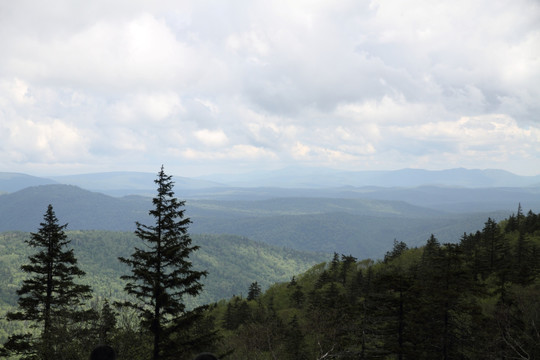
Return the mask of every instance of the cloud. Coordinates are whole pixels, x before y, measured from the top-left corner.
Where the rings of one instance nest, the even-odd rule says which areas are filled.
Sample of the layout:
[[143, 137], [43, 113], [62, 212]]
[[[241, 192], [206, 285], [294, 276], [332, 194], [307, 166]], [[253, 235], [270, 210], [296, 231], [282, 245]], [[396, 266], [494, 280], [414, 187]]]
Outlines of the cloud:
[[274, 160], [277, 159], [276, 155], [270, 151], [266, 150], [266, 149], [244, 144], [239, 144], [228, 148], [226, 148], [221, 151], [208, 151], [202, 152], [195, 149], [188, 148], [182, 152], [182, 155], [191, 160], [208, 160], [217, 161], [234, 159], [244, 161]]
[[45, 40], [38, 38], [23, 39], [12, 47], [11, 61], [5, 65], [14, 73], [24, 73], [26, 78], [35, 82], [103, 92], [124, 91], [138, 87], [148, 89], [162, 88], [180, 82], [190, 83], [196, 80], [198, 54], [185, 44], [178, 41], [166, 24], [150, 15], [144, 15], [121, 23], [98, 22], [79, 32], [65, 35], [60, 38], [53, 37]]
[[9, 163], [13, 161], [27, 161], [32, 163], [41, 162], [48, 162], [57, 163], [78, 161], [87, 158], [88, 154], [88, 142], [83, 134], [76, 128], [57, 119], [43, 119], [43, 121], [35, 121], [27, 119], [18, 119], [18, 121], [3, 125], [2, 148], [7, 151], [4, 153], [3, 160]]
[[222, 130], [212, 131], [207, 129], [203, 129], [195, 132], [195, 137], [202, 143], [207, 146], [212, 147], [216, 147], [221, 146], [227, 144], [228, 140], [227, 136], [225, 134]]
[[540, 168], [539, 144], [540, 82], [540, 6], [536, 0], [493, 1], [431, 1], [367, 0], [219, 3], [184, 1], [97, 1], [84, 3], [58, 0], [45, 4], [23, 1], [1, 3], [0, 42], [4, 54], [0, 59], [0, 157], [5, 165], [0, 171], [27, 171], [55, 163], [63, 170], [106, 167], [145, 170], [167, 162], [227, 169], [304, 164], [360, 169], [384, 169], [408, 167], [446, 168], [451, 166], [480, 167], [494, 166], [528, 174]]
[[131, 124], [136, 126], [148, 121], [156, 124], [172, 117], [178, 116], [184, 109], [177, 94], [172, 92], [165, 93], [138, 93], [133, 95], [129, 95], [109, 106], [110, 117], [116, 121], [127, 125]]

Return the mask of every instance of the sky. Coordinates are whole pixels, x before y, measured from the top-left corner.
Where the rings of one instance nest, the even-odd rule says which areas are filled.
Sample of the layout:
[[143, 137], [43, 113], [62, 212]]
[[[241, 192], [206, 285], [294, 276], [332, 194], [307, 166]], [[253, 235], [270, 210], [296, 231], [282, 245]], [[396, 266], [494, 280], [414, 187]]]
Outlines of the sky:
[[40, 1], [0, 1], [0, 172], [19, 172], [41, 176], [113, 171], [140, 171], [157, 173], [163, 164], [167, 173], [184, 176], [269, 170], [290, 167], [324, 167], [354, 171], [417, 168], [434, 170], [454, 168], [503, 169], [522, 175], [540, 175], [540, 2], [536, 0], [342, 0], [232, 1], [62, 0]]

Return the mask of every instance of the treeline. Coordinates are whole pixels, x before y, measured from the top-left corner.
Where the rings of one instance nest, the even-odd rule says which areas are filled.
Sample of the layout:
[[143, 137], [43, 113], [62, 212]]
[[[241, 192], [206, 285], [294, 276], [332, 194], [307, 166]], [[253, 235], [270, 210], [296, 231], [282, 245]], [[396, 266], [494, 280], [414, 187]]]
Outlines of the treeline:
[[459, 242], [442, 244], [432, 235], [423, 247], [410, 249], [402, 242], [395, 241], [393, 249], [380, 261], [358, 260], [352, 256], [336, 254], [331, 262], [321, 264], [286, 283], [275, 285], [262, 294], [253, 283], [246, 298], [237, 297], [216, 304], [210, 312], [222, 334], [221, 353], [232, 351], [234, 359], [483, 359], [540, 359], [540, 216], [531, 212], [524, 216], [519, 208], [517, 214], [498, 224], [489, 218], [481, 231], [463, 235]]

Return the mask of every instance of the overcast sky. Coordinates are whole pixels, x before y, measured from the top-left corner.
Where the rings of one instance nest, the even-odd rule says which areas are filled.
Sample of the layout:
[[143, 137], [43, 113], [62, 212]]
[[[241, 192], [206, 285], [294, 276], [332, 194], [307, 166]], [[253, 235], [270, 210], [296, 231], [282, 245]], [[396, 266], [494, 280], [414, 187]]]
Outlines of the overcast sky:
[[298, 166], [318, 166], [355, 170], [386, 170], [406, 168], [444, 169], [457, 167], [505, 169], [521, 175], [540, 174], [540, 2], [536, 0], [452, 0], [448, 1], [410, 0], [178, 1], [95, 1], [19, 1], [0, 1], [0, 171], [48, 175], [124, 170], [157, 172], [162, 163], [168, 173], [184, 176]]

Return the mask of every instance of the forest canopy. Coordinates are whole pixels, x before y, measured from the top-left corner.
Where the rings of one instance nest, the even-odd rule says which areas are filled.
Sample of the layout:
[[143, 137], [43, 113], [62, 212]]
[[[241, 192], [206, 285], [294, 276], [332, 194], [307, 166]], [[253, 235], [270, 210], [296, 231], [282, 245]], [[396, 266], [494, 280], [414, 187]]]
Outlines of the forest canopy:
[[[244, 267], [256, 272], [256, 262], [268, 256], [268, 269], [246, 278], [231, 298], [206, 301], [208, 307], [199, 323], [207, 329], [214, 329], [219, 336], [208, 349], [230, 359], [320, 359], [325, 358], [348, 359], [414, 359], [453, 358], [472, 359], [539, 358], [540, 270], [540, 216], [530, 211], [524, 215], [519, 207], [517, 213], [498, 223], [489, 217], [479, 231], [464, 234], [453, 243], [440, 243], [434, 234], [420, 247], [410, 247], [397, 239], [382, 259], [358, 259], [354, 256], [336, 253], [330, 258], [291, 252], [285, 248], [279, 255], [263, 245], [255, 246], [246, 238], [200, 235], [192, 238], [202, 251], [219, 243], [217, 250], [226, 257], [232, 243], [248, 252], [245, 258], [234, 258], [234, 252], [226, 259], [231, 264], [241, 261], [233, 273]], [[120, 358], [138, 359], [138, 355], [128, 349], [150, 349], [151, 337], [139, 327], [137, 318], [133, 313], [113, 308], [110, 303], [123, 297], [122, 282], [100, 283], [98, 274], [108, 273], [109, 279], [125, 272], [122, 263], [112, 260], [120, 250], [124, 255], [136, 242], [132, 234], [103, 232], [67, 232], [83, 270], [87, 272], [86, 280], [94, 290], [94, 298], [82, 308], [96, 310], [97, 316], [89, 325], [95, 334], [105, 334], [108, 340], [119, 352]], [[29, 254], [18, 245], [27, 237], [27, 233], [2, 233], [2, 242], [0, 295], [4, 312], [17, 303], [16, 290], [24, 277], [18, 268]], [[211, 272], [226, 272], [226, 264], [216, 263], [218, 256], [203, 254], [193, 262]], [[2, 341], [21, 327], [0, 320]], [[271, 274], [273, 261], [276, 266], [283, 262], [281, 280], [267, 281]], [[85, 265], [92, 256], [102, 257], [105, 270]], [[95, 291], [109, 285], [109, 293]], [[81, 350], [80, 359], [86, 359], [88, 354]], [[93, 241], [103, 252], [90, 245]], [[112, 233], [114, 241], [106, 240]]]

